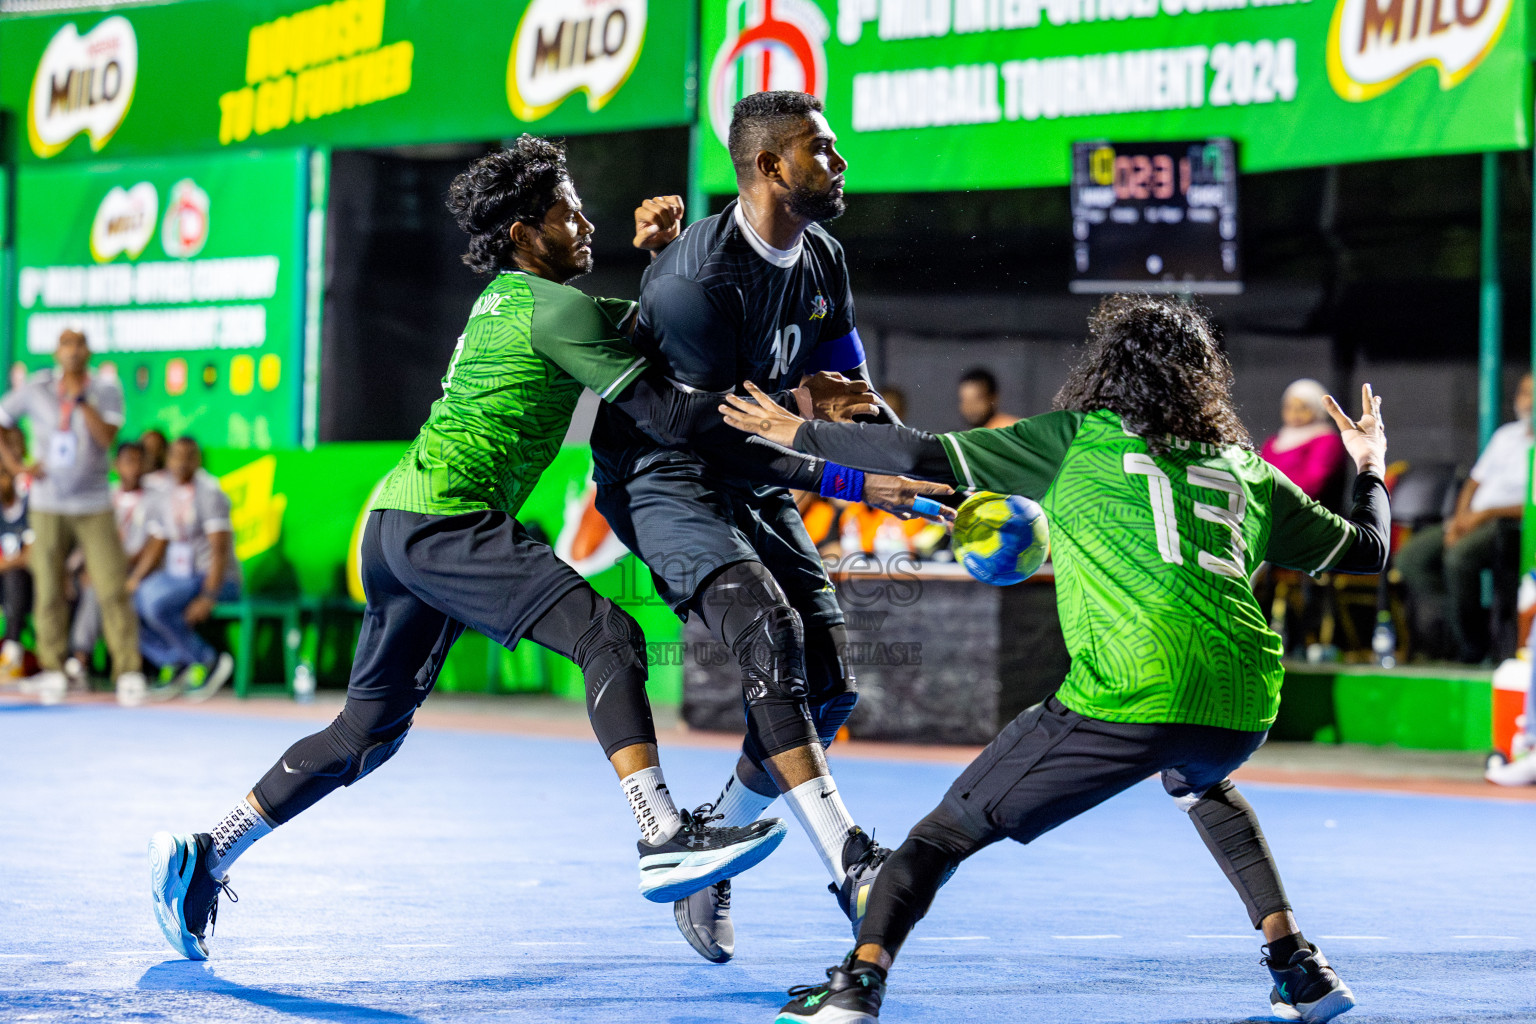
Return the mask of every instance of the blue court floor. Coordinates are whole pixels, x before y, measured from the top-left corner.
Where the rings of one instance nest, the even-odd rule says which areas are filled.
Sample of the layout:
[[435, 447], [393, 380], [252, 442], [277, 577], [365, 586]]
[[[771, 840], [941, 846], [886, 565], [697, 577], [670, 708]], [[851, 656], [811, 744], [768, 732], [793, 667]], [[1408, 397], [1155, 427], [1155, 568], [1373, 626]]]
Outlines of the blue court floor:
[[[309, 725], [251, 716], [91, 705], [45, 708], [0, 705], [0, 1020], [141, 1022], [478, 1021], [714, 1024], [771, 1021], [788, 985], [815, 980], [852, 945], [817, 858], [796, 825], [778, 854], [737, 883], [738, 960], [724, 967], [703, 962], [677, 936], [669, 910], [637, 896], [633, 820], [595, 743], [418, 728], [392, 762], [354, 788], [339, 792], [258, 844], [231, 872], [239, 904], [223, 904], [208, 963], [173, 959], [152, 922], [145, 848], [153, 830], [206, 830]], [[1269, 982], [1240, 904], [1185, 819], [1155, 784], [1145, 784], [1026, 847], [1002, 845], [977, 856], [945, 889], [893, 974], [884, 1021], [901, 1022], [1225, 1022], [1266, 1019]], [[1244, 789], [1262, 817], [1304, 926], [1351, 984], [1362, 1004], [1344, 1022], [1536, 1022], [1536, 806], [1522, 803], [1249, 785]], [[840, 786], [857, 818], [893, 843], [935, 802], [958, 769], [952, 765], [833, 759]], [[662, 754], [673, 792], [694, 803], [712, 796], [732, 758], [720, 750], [672, 748]]]

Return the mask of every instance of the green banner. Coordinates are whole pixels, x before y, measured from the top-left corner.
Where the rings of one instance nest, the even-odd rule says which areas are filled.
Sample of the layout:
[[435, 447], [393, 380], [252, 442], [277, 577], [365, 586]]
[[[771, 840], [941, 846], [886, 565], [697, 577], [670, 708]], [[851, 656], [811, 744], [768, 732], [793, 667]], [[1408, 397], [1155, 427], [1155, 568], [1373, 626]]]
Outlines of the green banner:
[[1257, 171], [1351, 161], [1522, 147], [1530, 145], [1530, 77], [1526, 46], [1526, 5], [1515, 0], [702, 0], [702, 112], [709, 138], [700, 157], [704, 189], [719, 193], [736, 188], [724, 144], [732, 104], [748, 92], [795, 88], [822, 96], [850, 168], [846, 186], [853, 191], [944, 190], [1061, 185], [1069, 180], [1071, 142], [1080, 140], [1155, 141], [1229, 136], [1237, 140], [1242, 170]]
[[500, 139], [527, 131], [556, 134], [687, 124], [692, 116], [689, 64], [693, 20], [689, 3], [623, 0], [343, 0], [315, 5], [289, 0], [207, 0], [122, 10], [5, 19], [0, 34], [0, 102], [24, 127], [21, 159], [118, 157], [234, 147], [315, 145], [358, 147]]
[[85, 330], [97, 371], [115, 373], [123, 382], [127, 408], [126, 437], [155, 425], [171, 436], [193, 432], [205, 445], [265, 449], [297, 445], [302, 348], [305, 152], [293, 150], [82, 166], [22, 167], [17, 175], [15, 366], [13, 372], [50, 365], [59, 335], [66, 327]]

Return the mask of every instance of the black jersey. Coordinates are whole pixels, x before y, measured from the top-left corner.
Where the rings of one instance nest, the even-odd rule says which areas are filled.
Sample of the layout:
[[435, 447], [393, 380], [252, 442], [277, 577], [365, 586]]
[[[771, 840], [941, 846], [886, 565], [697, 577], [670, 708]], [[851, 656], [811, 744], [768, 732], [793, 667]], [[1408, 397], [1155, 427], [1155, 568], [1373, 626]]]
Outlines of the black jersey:
[[[804, 231], [798, 250], [778, 255], [742, 228], [734, 201], [720, 214], [694, 223], [656, 258], [644, 274], [634, 344], [674, 385], [689, 389], [720, 392], [734, 390], [746, 379], [771, 393], [796, 387], [804, 374], [823, 370], [850, 371], [865, 361], [854, 325], [853, 300], [842, 246], [817, 224]], [[685, 451], [661, 449], [619, 409], [600, 408], [592, 442], [600, 476], [621, 480], [656, 462], [690, 458]]]

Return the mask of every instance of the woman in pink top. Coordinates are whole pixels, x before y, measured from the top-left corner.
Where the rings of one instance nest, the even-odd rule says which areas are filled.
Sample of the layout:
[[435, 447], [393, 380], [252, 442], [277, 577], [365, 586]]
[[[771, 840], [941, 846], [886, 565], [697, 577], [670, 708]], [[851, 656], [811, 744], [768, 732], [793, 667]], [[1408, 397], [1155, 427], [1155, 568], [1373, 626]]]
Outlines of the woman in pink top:
[[1326, 393], [1320, 382], [1310, 379], [1299, 379], [1288, 386], [1282, 400], [1282, 429], [1266, 440], [1261, 449], [1262, 458], [1284, 473], [1305, 493], [1329, 508], [1336, 508], [1341, 498], [1347, 453], [1338, 434], [1325, 412], [1323, 399]]

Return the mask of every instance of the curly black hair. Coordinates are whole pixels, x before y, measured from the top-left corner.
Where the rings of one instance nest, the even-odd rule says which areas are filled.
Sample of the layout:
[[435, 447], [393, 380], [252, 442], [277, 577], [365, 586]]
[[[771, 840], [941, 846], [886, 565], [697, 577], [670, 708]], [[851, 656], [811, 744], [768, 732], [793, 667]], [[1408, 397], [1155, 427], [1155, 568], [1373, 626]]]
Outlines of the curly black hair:
[[492, 274], [515, 267], [509, 230], [515, 221], [538, 225], [560, 198], [559, 186], [570, 181], [563, 144], [525, 133], [508, 147], [480, 157], [451, 182], [446, 202], [460, 228], [470, 235], [469, 248], [461, 260], [477, 273]]
[[1168, 437], [1252, 449], [1252, 441], [1235, 410], [1231, 396], [1232, 374], [1230, 364], [1220, 349], [1206, 313], [1172, 298], [1121, 294], [1103, 299], [1090, 318], [1088, 350], [1055, 397], [1054, 408], [1087, 412], [1107, 408], [1120, 416], [1127, 430], [1144, 438], [1154, 454], [1169, 450]]

